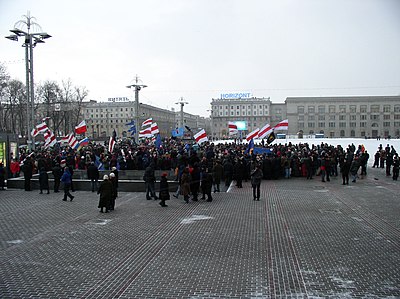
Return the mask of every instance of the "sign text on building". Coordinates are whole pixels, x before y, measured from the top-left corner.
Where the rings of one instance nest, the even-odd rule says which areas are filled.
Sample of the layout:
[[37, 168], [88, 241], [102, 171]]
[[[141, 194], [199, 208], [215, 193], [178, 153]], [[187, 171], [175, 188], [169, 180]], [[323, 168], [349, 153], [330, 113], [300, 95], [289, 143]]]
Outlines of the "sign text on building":
[[247, 98], [251, 98], [252, 96], [252, 94], [248, 92], [246, 93], [225, 93], [221, 94], [221, 99], [236, 99]]
[[126, 97], [116, 97], [114, 98], [108, 98], [108, 101], [111, 102], [126, 102], [130, 100]]

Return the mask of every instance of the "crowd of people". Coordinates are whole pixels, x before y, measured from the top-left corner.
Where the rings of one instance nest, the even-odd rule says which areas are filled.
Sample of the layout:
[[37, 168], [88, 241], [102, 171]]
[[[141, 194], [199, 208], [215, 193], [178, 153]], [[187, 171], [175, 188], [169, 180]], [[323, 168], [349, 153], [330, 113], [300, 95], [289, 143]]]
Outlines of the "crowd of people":
[[[233, 180], [237, 187], [242, 188], [242, 181], [251, 181], [253, 188], [253, 200], [260, 200], [260, 180], [289, 179], [293, 177], [303, 177], [308, 180], [318, 177], [322, 182], [329, 182], [332, 176], [341, 176], [343, 185], [356, 182], [358, 178], [367, 175], [367, 166], [370, 155], [361, 144], [357, 147], [350, 143], [346, 148], [339, 145], [335, 146], [324, 143], [314, 145], [306, 143], [298, 144], [287, 143], [264, 146], [270, 150], [258, 155], [249, 148], [247, 144], [235, 143], [205, 143], [201, 145], [184, 143], [178, 140], [171, 139], [163, 141], [161, 148], [149, 142], [136, 145], [126, 140], [117, 142], [112, 153], [108, 152], [107, 144], [89, 143], [89, 145], [77, 151], [67, 146], [57, 146], [51, 149], [39, 148], [32, 152], [28, 152], [22, 149], [18, 159], [13, 159], [8, 170], [11, 177], [19, 177], [21, 170], [25, 179], [25, 190], [30, 191], [32, 174], [39, 173], [40, 193], [50, 193], [48, 172], [51, 172], [54, 178], [54, 192], [59, 192], [61, 182], [64, 189], [64, 201], [68, 198], [72, 201], [74, 197], [70, 192], [74, 192], [73, 175], [75, 169], [85, 170], [91, 182], [92, 191], [100, 194], [99, 209], [106, 212], [114, 209], [116, 199], [118, 195], [118, 170], [143, 170], [143, 178], [146, 188], [146, 199], [161, 199], [160, 206], [167, 207], [165, 200], [169, 199], [167, 172], [160, 179], [162, 193], [157, 196], [155, 190], [155, 170], [174, 171], [174, 178], [168, 178], [179, 181], [179, 188], [172, 196], [177, 197], [182, 195], [185, 202], [201, 200], [213, 201], [212, 193], [220, 192], [222, 183], [228, 188]], [[380, 146], [375, 154], [373, 167], [386, 168], [386, 174], [397, 180], [399, 173], [399, 158], [395, 149], [389, 143], [386, 147]], [[0, 164], [0, 188], [3, 189], [6, 170]], [[111, 174], [103, 176], [103, 181], [98, 185], [99, 170], [109, 170]]]

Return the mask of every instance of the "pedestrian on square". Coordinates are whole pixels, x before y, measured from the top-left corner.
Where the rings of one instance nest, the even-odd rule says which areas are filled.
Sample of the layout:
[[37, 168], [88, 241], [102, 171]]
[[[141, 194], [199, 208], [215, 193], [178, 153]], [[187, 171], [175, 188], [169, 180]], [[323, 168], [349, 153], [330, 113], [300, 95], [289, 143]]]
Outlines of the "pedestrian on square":
[[39, 180], [40, 194], [43, 194], [43, 190], [47, 190], [47, 194], [49, 194], [49, 178], [47, 172], [44, 167], [42, 167], [39, 172]]
[[28, 156], [24, 162], [23, 166], [24, 178], [24, 187], [25, 191], [31, 191], [31, 180], [33, 173], [33, 165], [30, 157]]
[[60, 183], [61, 177], [63, 173], [59, 163], [56, 163], [54, 167], [52, 168], [52, 172], [54, 180], [54, 192], [57, 193], [59, 192]]
[[20, 164], [17, 160], [13, 159], [12, 160], [10, 166], [10, 170], [13, 178], [19, 177], [20, 169]]
[[109, 176], [109, 180], [111, 181], [112, 185], [112, 195], [111, 197], [109, 210], [114, 210], [115, 206], [115, 202], [117, 195], [117, 183], [116, 176], [112, 171]]
[[350, 169], [350, 173], [352, 178], [352, 182], [355, 183], [358, 176], [358, 170], [360, 166], [359, 160], [358, 156], [354, 156], [352, 163], [351, 161]]
[[190, 170], [186, 167], [185, 167], [182, 174], [181, 178], [181, 182], [180, 187], [181, 185], [180, 191], [184, 198], [185, 203], [189, 203], [189, 195], [191, 190], [190, 189], [190, 183], [191, 179], [189, 171]]
[[397, 154], [395, 154], [393, 158], [393, 175], [392, 179], [397, 181], [399, 174], [400, 162], [399, 158]]
[[163, 207], [167, 207], [166, 203], [165, 202], [166, 200], [170, 200], [169, 187], [169, 185], [167, 179], [167, 173], [165, 172], [163, 173], [162, 173], [160, 181], [159, 198], [161, 201], [159, 204]]
[[71, 187], [71, 181], [72, 181], [71, 177], [72, 177], [70, 172], [69, 171], [69, 167], [66, 166], [64, 169], [64, 172], [61, 178], [61, 182], [63, 182], [64, 188], [64, 196], [63, 201], [67, 201], [67, 197], [69, 197], [71, 202], [74, 198], [74, 197], [69, 191]]
[[211, 192], [212, 188], [212, 176], [208, 169], [204, 169], [206, 170], [203, 172], [202, 182], [202, 186], [203, 194], [206, 195], [207, 195], [207, 202], [211, 202], [213, 200]]
[[193, 166], [193, 168], [191, 172], [191, 177], [190, 188], [192, 195], [192, 200], [194, 201], [198, 201], [198, 195], [200, 187], [201, 175], [199, 167], [199, 165], [196, 161]]
[[343, 160], [340, 165], [340, 169], [342, 176], [342, 184], [344, 185], [348, 185], [349, 183], [349, 176], [351, 164], [351, 162], [348, 158], [348, 156], [347, 154]]
[[119, 176], [119, 172], [117, 168], [116, 167], [112, 167], [112, 173], [114, 173], [115, 177], [115, 197], [118, 197], [118, 188]]
[[251, 173], [251, 181], [253, 192], [253, 200], [256, 201], [256, 200], [259, 201], [260, 199], [260, 188], [261, 182], [263, 175], [260, 164], [257, 164], [255, 168]]
[[95, 166], [94, 162], [91, 162], [88, 167], [87, 170], [87, 175], [89, 180], [90, 178], [91, 182], [91, 186], [92, 192], [93, 192], [97, 191], [98, 187], [99, 171], [97, 167]]
[[109, 213], [108, 212], [113, 194], [113, 187], [108, 175], [103, 175], [103, 180], [100, 184], [99, 188], [97, 192], [100, 196], [99, 201], [98, 208], [100, 208], [100, 212], [103, 213], [105, 208], [105, 213]]
[[216, 192], [220, 192], [220, 186], [221, 180], [223, 176], [223, 168], [220, 160], [216, 160], [215, 163], [215, 164], [212, 170], [213, 179], [214, 193]]
[[0, 190], [5, 190], [5, 169], [3, 165], [4, 164], [0, 162]]
[[155, 192], [155, 184], [156, 180], [155, 176], [154, 163], [150, 163], [150, 165], [146, 167], [144, 174], [143, 179], [145, 183], [146, 191], [146, 199], [150, 201], [152, 196], [155, 200], [158, 199]]

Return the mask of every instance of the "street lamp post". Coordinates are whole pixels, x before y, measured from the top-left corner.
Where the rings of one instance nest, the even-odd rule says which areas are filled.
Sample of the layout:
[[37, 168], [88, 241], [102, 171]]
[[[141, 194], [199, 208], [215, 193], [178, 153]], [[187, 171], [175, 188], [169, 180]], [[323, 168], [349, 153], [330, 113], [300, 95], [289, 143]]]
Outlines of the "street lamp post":
[[211, 141], [212, 141], [214, 137], [213, 132], [213, 112], [212, 108], [206, 111], [209, 112], [210, 112], [210, 125]]
[[[19, 36], [24, 38], [24, 42], [22, 46], [25, 47], [25, 56], [26, 78], [26, 86], [27, 108], [27, 130], [26, 130], [31, 149], [35, 148], [34, 137], [30, 133], [30, 129], [34, 127], [34, 91], [33, 68], [33, 48], [39, 43], [44, 43], [44, 39], [52, 37], [47, 33], [43, 32], [39, 24], [33, 21], [35, 18], [30, 16], [29, 10], [27, 14], [22, 17], [26, 18], [15, 23], [14, 29], [10, 30], [13, 34], [9, 36], [6, 36], [6, 38], [14, 41], [18, 41]], [[23, 27], [26, 27], [26, 30], [22, 30]], [[32, 29], [35, 32], [31, 32]]]
[[139, 136], [138, 138], [139, 132], [139, 127], [140, 129], [139, 122], [139, 115], [140, 117], [139, 108], [139, 92], [142, 88], [146, 88], [147, 86], [148, 85], [139, 84], [139, 79], [137, 75], [135, 79], [135, 84], [132, 84], [125, 87], [130, 88], [134, 88], [135, 90], [135, 128], [136, 126], [135, 141], [137, 145], [139, 142]]
[[180, 111], [180, 126], [178, 127], [183, 128], [184, 124], [184, 115], [183, 108], [185, 104], [188, 104], [188, 102], [185, 102], [183, 98], [184, 97], [181, 97], [179, 102], [174, 103], [176, 104], [180, 104], [181, 108]]

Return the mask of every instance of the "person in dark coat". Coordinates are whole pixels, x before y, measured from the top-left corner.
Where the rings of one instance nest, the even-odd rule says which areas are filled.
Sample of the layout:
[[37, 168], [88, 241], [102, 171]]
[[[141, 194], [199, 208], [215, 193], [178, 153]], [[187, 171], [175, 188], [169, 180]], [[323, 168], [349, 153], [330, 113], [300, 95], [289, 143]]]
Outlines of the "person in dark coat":
[[229, 187], [232, 181], [233, 175], [234, 170], [233, 165], [229, 159], [230, 158], [228, 158], [223, 165], [223, 169], [225, 180], [225, 186], [228, 187]]
[[207, 168], [203, 173], [202, 180], [202, 185], [201, 185], [203, 192], [203, 194], [207, 195], [207, 201], [210, 202], [213, 200], [211, 193], [212, 185], [212, 177], [211, 172], [210, 174]]
[[5, 170], [3, 164], [4, 163], [0, 163], [0, 190], [4, 190], [5, 184]]
[[118, 197], [118, 190], [119, 174], [118, 169], [116, 167], [112, 167], [112, 173], [114, 173], [115, 177], [115, 197]]
[[255, 168], [251, 173], [251, 181], [253, 192], [253, 200], [255, 200], [259, 201], [260, 199], [260, 188], [261, 182], [263, 175], [260, 164], [257, 164]]
[[146, 199], [150, 201], [152, 196], [155, 200], [158, 199], [155, 192], [155, 184], [156, 180], [155, 175], [154, 164], [152, 163], [150, 163], [150, 165], [146, 167], [143, 179], [145, 183], [146, 189]]
[[161, 175], [160, 184], [159, 198], [161, 201], [159, 204], [163, 207], [167, 207], [166, 203], [165, 202], [166, 200], [170, 200], [169, 187], [169, 185], [167, 179], [167, 173], [165, 172]]
[[59, 163], [56, 163], [54, 167], [52, 168], [52, 172], [54, 180], [54, 192], [57, 193], [59, 192], [60, 183], [61, 177], [63, 173]]
[[91, 162], [88, 167], [87, 169], [87, 173], [88, 179], [92, 180], [91, 181], [91, 184], [92, 192], [95, 192], [95, 189], [97, 192], [98, 187], [99, 171], [97, 167], [95, 166], [94, 162]]
[[199, 194], [201, 176], [200, 173], [199, 164], [196, 162], [195, 162], [192, 169], [191, 176], [190, 189], [193, 197], [192, 198], [193, 201], [198, 201], [198, 192]]
[[234, 177], [236, 181], [236, 185], [238, 188], [242, 188], [242, 185], [243, 177], [246, 171], [246, 169], [242, 158], [239, 158], [235, 164], [234, 167]]
[[39, 180], [40, 194], [43, 194], [43, 190], [46, 190], [47, 188], [47, 194], [49, 194], [49, 178], [47, 172], [44, 167], [42, 167], [39, 172]]
[[223, 168], [220, 161], [218, 160], [217, 160], [212, 170], [213, 177], [214, 193], [216, 192], [220, 192], [220, 185], [223, 174]]
[[100, 196], [98, 207], [99, 209], [100, 207], [100, 212], [103, 213], [103, 209], [105, 209], [105, 213], [108, 213], [108, 210], [111, 202], [113, 190], [112, 191], [113, 187], [111, 182], [109, 179], [108, 175], [104, 175], [103, 180], [100, 184], [99, 188], [97, 192]]
[[347, 154], [344, 159], [341, 163], [340, 165], [340, 169], [342, 176], [342, 184], [344, 185], [348, 185], [349, 183], [349, 176], [351, 164], [351, 161], [349, 160]]
[[191, 177], [189, 171], [190, 170], [186, 167], [185, 167], [182, 174], [180, 182], [180, 191], [184, 198], [184, 200], [187, 204], [189, 202], [190, 186]]
[[352, 177], [352, 182], [355, 183], [358, 176], [358, 170], [360, 166], [359, 162], [359, 158], [356, 156], [355, 156], [352, 161], [350, 167], [350, 173]]
[[71, 187], [71, 183], [72, 179], [71, 173], [69, 171], [69, 167], [65, 167], [64, 170], [64, 172], [61, 178], [61, 182], [63, 182], [64, 188], [64, 196], [63, 201], [67, 201], [67, 197], [69, 197], [71, 202], [74, 198], [69, 191]]
[[115, 202], [117, 195], [117, 183], [116, 176], [112, 171], [109, 176], [109, 180], [111, 181], [112, 185], [112, 193], [109, 210], [114, 210], [115, 206]]
[[30, 157], [27, 157], [23, 165], [24, 179], [24, 185], [25, 191], [31, 191], [31, 181], [33, 173], [33, 166]]
[[399, 158], [397, 154], [396, 153], [393, 157], [393, 173], [392, 171], [393, 175], [392, 178], [397, 181], [399, 174], [400, 162]]

